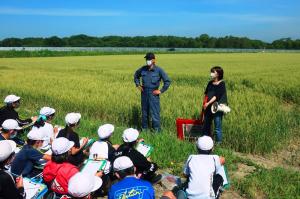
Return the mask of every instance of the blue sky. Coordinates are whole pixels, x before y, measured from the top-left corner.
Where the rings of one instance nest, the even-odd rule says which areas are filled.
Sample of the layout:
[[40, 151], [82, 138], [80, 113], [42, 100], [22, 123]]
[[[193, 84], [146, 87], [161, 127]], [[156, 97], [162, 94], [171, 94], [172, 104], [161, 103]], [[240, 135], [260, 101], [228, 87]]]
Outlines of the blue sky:
[[272, 41], [283, 37], [300, 38], [300, 0], [159, 0], [146, 1], [142, 0], [0, 0], [0, 39], [11, 37], [46, 37], [56, 35], [61, 37], [79, 34], [85, 34], [95, 36], [115, 35], [126, 36], [171, 35], [193, 37], [206, 33], [212, 36], [224, 36], [228, 35], [241, 36], [246, 36], [255, 39], [260, 39], [266, 41]]

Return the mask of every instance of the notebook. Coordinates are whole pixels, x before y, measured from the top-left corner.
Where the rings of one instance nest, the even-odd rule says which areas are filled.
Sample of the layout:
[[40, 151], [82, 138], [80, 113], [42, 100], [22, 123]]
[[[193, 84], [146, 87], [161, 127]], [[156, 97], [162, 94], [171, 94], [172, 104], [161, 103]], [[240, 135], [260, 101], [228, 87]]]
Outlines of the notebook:
[[220, 170], [219, 169], [218, 174], [220, 174], [223, 178], [224, 182], [223, 180], [223, 187], [226, 189], [228, 189], [230, 186], [228, 175], [228, 174], [227, 170], [225, 166], [222, 166]]
[[39, 183], [31, 181], [29, 178], [23, 178], [24, 189], [26, 193], [26, 199], [36, 199], [41, 198], [46, 194], [48, 190], [46, 185], [42, 183]]
[[137, 145], [136, 150], [138, 151], [146, 157], [149, 157], [153, 151], [153, 147], [150, 145], [145, 144], [144, 142], [141, 142]]
[[104, 170], [105, 167], [107, 162], [106, 160], [93, 160], [89, 159], [87, 160], [86, 160], [82, 169], [81, 168], [81, 172], [85, 172], [88, 173], [93, 174], [93, 175], [102, 170]]

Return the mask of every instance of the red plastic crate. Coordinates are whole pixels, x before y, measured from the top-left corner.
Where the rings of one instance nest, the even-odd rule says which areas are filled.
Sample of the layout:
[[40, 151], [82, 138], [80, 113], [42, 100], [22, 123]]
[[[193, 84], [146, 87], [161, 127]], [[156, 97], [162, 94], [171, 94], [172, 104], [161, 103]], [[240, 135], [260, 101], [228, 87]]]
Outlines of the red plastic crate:
[[178, 118], [177, 120], [176, 118], [177, 135], [178, 139], [185, 140], [193, 141], [197, 139], [198, 137], [202, 135], [203, 123], [201, 120], [190, 119], [186, 119]]

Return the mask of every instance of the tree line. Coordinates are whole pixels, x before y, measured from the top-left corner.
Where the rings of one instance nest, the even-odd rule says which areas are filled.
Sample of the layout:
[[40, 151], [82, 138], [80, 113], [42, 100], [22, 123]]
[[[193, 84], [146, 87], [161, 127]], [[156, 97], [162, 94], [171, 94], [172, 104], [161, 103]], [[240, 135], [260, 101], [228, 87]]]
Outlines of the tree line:
[[293, 40], [290, 38], [282, 38], [269, 43], [259, 40], [255, 40], [244, 37], [224, 36], [226, 37], [212, 37], [207, 34], [203, 34], [197, 37], [193, 37], [163, 36], [136, 36], [132, 37], [122, 36], [111, 36], [95, 37], [81, 34], [68, 37], [64, 37], [62, 38], [55, 36], [44, 38], [29, 37], [27, 38], [7, 38], [0, 41], [0, 46], [3, 47], [154, 47], [177, 48], [229, 48], [252, 49], [300, 49], [300, 39]]

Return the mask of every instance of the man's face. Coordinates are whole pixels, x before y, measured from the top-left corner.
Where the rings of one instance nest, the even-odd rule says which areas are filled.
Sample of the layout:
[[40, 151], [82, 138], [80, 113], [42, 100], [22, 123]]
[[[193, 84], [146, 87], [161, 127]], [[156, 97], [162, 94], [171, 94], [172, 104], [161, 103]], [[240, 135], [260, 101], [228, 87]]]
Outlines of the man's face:
[[151, 67], [153, 65], [153, 61], [150, 59], [151, 60], [146, 60], [146, 63], [148, 67]]

